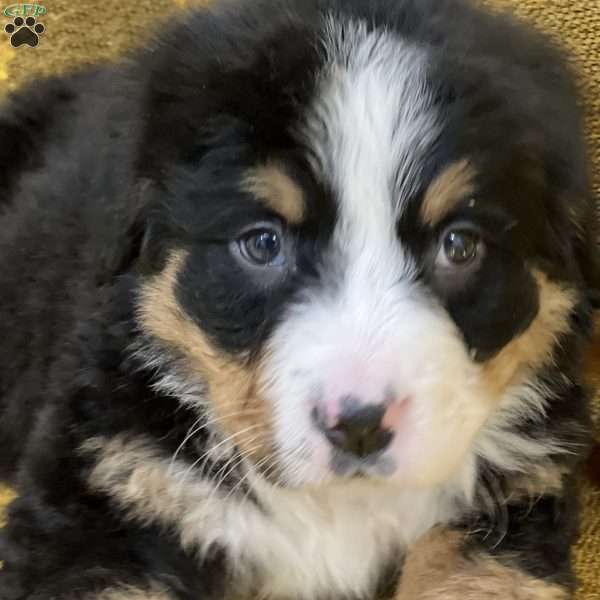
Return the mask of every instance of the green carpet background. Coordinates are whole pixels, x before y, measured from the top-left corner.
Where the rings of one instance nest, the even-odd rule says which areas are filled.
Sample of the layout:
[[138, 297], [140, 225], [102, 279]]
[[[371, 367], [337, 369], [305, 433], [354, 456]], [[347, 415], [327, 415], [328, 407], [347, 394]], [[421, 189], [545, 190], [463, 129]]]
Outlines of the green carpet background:
[[[41, 0], [37, 3], [47, 8], [47, 14], [38, 19], [47, 27], [38, 47], [33, 49], [25, 46], [15, 49], [9, 44], [8, 37], [0, 27], [0, 94], [13, 90], [25, 81], [46, 74], [63, 72], [83, 63], [114, 60], [128, 48], [139, 44], [172, 13], [191, 3], [184, 0], [107, 0], [100, 2], [85, 0]], [[495, 9], [512, 9], [525, 19], [552, 34], [571, 51], [574, 63], [580, 75], [580, 84], [585, 101], [590, 149], [594, 167], [595, 191], [600, 199], [600, 0], [480, 0]], [[577, 600], [600, 600], [600, 490], [582, 481], [583, 524], [581, 541], [576, 550], [576, 566], [581, 585]], [[589, 367], [589, 379], [600, 385], [600, 336], [590, 356]], [[13, 495], [11, 491], [0, 488], [0, 511]], [[600, 396], [594, 404], [594, 415], [600, 425]], [[14, 2], [0, 0], [0, 7]], [[202, 0], [198, 0], [192, 4], [202, 4]]]

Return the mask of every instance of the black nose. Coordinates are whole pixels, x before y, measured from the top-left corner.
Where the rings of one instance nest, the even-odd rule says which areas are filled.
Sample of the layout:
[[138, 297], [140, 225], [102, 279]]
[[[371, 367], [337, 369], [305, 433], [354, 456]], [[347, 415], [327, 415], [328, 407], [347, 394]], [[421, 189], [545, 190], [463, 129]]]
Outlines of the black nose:
[[382, 428], [382, 421], [386, 407], [379, 405], [374, 406], [348, 407], [340, 413], [338, 422], [334, 427], [325, 429], [325, 435], [333, 446], [345, 452], [362, 458], [381, 451], [387, 447], [393, 437], [393, 433], [389, 430]]

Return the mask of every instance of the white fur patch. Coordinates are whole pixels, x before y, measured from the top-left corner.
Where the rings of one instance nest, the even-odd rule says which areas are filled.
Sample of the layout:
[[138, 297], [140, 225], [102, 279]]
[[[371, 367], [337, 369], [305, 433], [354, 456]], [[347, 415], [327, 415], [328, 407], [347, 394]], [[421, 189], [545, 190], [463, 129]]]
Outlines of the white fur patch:
[[464, 496], [460, 476], [444, 488], [407, 492], [390, 483], [359, 480], [301, 490], [276, 489], [253, 474], [249, 481], [259, 500], [260, 506], [238, 493], [215, 489], [214, 482], [195, 478], [185, 463], [166, 460], [147, 440], [122, 438], [90, 440], [83, 450], [95, 456], [96, 464], [90, 475], [91, 487], [109, 494], [133, 517], [144, 522], [155, 522], [174, 527], [179, 533], [183, 546], [200, 552], [200, 557], [215, 544], [227, 550], [237, 581], [249, 586], [268, 597], [291, 597], [311, 600], [323, 594], [367, 594], [373, 590], [382, 566], [394, 558], [400, 561], [405, 548], [431, 527], [457, 516], [468, 501]]
[[304, 135], [319, 161], [315, 169], [333, 184], [342, 204], [363, 222], [379, 228], [382, 216], [388, 216], [390, 203], [397, 209], [417, 190], [416, 186], [421, 179], [422, 159], [440, 134], [441, 124], [433, 105], [433, 95], [425, 83], [427, 56], [423, 50], [384, 30], [369, 31], [366, 23], [351, 21], [342, 24], [330, 17], [324, 25], [323, 45], [327, 57], [313, 109], [308, 118]]
[[543, 421], [549, 400], [552, 396], [551, 391], [541, 384], [533, 381], [512, 387], [506, 392], [499, 405], [474, 443], [473, 453], [490, 463], [502, 472], [528, 473], [534, 464], [543, 464], [548, 461], [548, 456], [558, 452], [563, 454], [568, 451], [550, 436], [535, 440], [523, 433], [519, 433], [516, 427], [525, 420]]

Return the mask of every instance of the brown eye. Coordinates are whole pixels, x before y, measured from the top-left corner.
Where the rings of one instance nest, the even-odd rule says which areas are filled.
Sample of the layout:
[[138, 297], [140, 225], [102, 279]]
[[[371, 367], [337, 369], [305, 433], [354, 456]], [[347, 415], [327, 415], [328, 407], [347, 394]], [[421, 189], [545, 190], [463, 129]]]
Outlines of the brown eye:
[[476, 260], [481, 250], [482, 241], [480, 237], [476, 232], [465, 229], [454, 229], [446, 232], [443, 237], [436, 261], [436, 265], [448, 268], [456, 268], [468, 266]]
[[244, 258], [255, 265], [264, 266], [276, 264], [280, 263], [282, 258], [282, 242], [280, 233], [276, 230], [264, 228], [251, 231], [245, 234], [239, 241], [241, 253]]

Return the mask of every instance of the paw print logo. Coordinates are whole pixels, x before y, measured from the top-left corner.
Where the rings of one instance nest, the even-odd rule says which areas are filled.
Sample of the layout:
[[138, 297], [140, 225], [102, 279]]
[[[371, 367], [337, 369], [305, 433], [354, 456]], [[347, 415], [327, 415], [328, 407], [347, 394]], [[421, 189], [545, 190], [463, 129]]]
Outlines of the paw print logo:
[[45, 26], [41, 23], [36, 23], [36, 20], [32, 15], [24, 19], [18, 15], [13, 21], [5, 26], [5, 32], [11, 36], [10, 39], [11, 44], [14, 48], [24, 45], [28, 45], [35, 48], [39, 42], [39, 36], [45, 32]]

